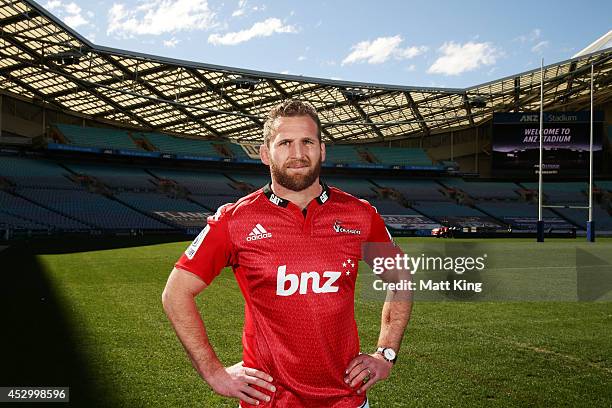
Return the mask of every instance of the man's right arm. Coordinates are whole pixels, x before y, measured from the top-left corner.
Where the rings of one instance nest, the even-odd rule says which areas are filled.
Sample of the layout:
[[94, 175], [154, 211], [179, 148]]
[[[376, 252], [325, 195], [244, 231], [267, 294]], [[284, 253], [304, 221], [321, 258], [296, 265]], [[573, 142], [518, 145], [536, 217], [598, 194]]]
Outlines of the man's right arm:
[[272, 379], [269, 375], [260, 371], [242, 366], [242, 362], [230, 367], [224, 367], [214, 351], [208, 339], [203, 321], [196, 306], [195, 297], [208, 286], [200, 278], [189, 272], [175, 267], [171, 273], [162, 295], [162, 302], [164, 310], [172, 324], [176, 333], [188, 354], [194, 367], [200, 375], [212, 388], [216, 393], [230, 397], [238, 398], [250, 404], [258, 405], [259, 401], [268, 401], [269, 397], [249, 385], [255, 385], [274, 392], [275, 390], [271, 383]]

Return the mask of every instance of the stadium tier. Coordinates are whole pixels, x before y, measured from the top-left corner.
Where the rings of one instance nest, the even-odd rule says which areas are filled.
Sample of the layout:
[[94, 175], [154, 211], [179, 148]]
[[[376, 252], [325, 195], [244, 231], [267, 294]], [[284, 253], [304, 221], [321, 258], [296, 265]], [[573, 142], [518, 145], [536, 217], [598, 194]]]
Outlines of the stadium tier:
[[43, 207], [17, 195], [6, 192], [0, 191], [0, 205], [1, 211], [13, 217], [13, 222], [17, 223], [20, 219], [24, 221], [18, 225], [21, 228], [26, 228], [32, 222], [42, 225], [49, 229], [66, 230], [86, 230], [91, 228], [91, 227], [72, 218], [70, 218], [57, 212]]
[[450, 202], [441, 202], [434, 204], [426, 202], [416, 202], [412, 206], [422, 213], [435, 218], [442, 218], [450, 216], [476, 216], [485, 217], [486, 215], [476, 209], [464, 205], [460, 205]]
[[115, 198], [120, 201], [145, 212], [154, 213], [164, 211], [202, 212], [208, 210], [201, 206], [185, 199], [179, 198], [172, 198], [161, 194], [153, 193], [123, 192], [114, 195]]
[[70, 172], [53, 162], [40, 159], [3, 156], [0, 159], [0, 176], [17, 185], [23, 187], [53, 188], [68, 189], [79, 189], [80, 187], [69, 179]]
[[248, 159], [249, 157], [241, 146], [237, 144], [233, 143], [227, 143], [223, 144], [223, 146], [228, 148], [232, 154], [232, 157], [236, 159]]
[[396, 147], [392, 148], [384, 147], [367, 147], [367, 150], [379, 163], [393, 165], [422, 166], [432, 166], [432, 161], [423, 149], [415, 148], [402, 148]]
[[419, 213], [410, 208], [405, 207], [400, 204], [396, 201], [388, 199], [369, 199], [370, 204], [374, 206], [380, 214], [397, 215], [418, 215]]
[[[0, 227], [21, 231], [65, 231], [118, 230], [161, 231], [183, 229], [191, 231], [204, 224], [206, 216], [223, 204], [234, 201], [269, 182], [267, 173], [237, 171], [228, 166], [227, 171], [175, 169], [88, 162], [60, 164], [56, 161], [34, 157], [0, 156], [0, 188], [7, 191], [0, 191]], [[439, 179], [394, 179], [389, 177], [373, 178], [333, 174], [321, 178], [327, 183], [368, 201], [399, 230], [428, 230], [442, 224], [453, 226], [495, 229], [506, 229], [510, 226], [517, 231], [533, 231], [537, 218], [537, 206], [517, 193], [523, 188], [537, 189], [537, 183], [481, 182], [448, 177]], [[586, 204], [585, 183], [567, 182], [551, 182], [544, 185], [547, 202], [554, 204]], [[586, 210], [570, 209], [543, 209], [546, 228], [584, 230], [587, 215]], [[608, 212], [611, 181], [598, 181], [597, 186], [602, 191], [594, 208], [594, 217], [598, 231], [612, 231], [612, 218]], [[469, 196], [468, 200], [449, 195], [448, 191], [462, 191]]]
[[[54, 124], [55, 128], [63, 135], [63, 140], [58, 140], [75, 146], [104, 149], [113, 149], [133, 151], [147, 152], [157, 152], [176, 155], [184, 159], [192, 158], [235, 159], [249, 161], [250, 158], [239, 144], [222, 141], [215, 141], [177, 137], [161, 133], [152, 133], [89, 127], [61, 124]], [[354, 165], [358, 167], [367, 165], [404, 166], [425, 167], [434, 169], [431, 159], [424, 149], [377, 146], [360, 146], [327, 144], [326, 149], [326, 164], [335, 165]]]
[[5, 228], [9, 228], [17, 230], [21, 230], [40, 231], [49, 230], [49, 226], [26, 219], [22, 217], [18, 217], [10, 214], [0, 209], [0, 229]]
[[[607, 231], [612, 231], [612, 215], [603, 209], [598, 205], [594, 205], [593, 210], [593, 218], [595, 221], [596, 230]], [[564, 208], [556, 210], [567, 219], [584, 229], [587, 221], [588, 213], [586, 209]]]
[[86, 175], [94, 177], [110, 188], [119, 189], [154, 189], [156, 186], [154, 177], [139, 168], [110, 166], [104, 165], [80, 164], [70, 164], [65, 166], [78, 175]]
[[180, 227], [200, 227], [205, 224], [207, 215], [211, 212], [209, 209], [185, 198], [172, 198], [162, 194], [154, 193], [122, 192], [114, 195], [115, 199], [133, 208], [157, 218], [162, 218], [167, 222]]
[[603, 190], [607, 190], [608, 192], [612, 193], [612, 181], [598, 181], [594, 183], [597, 187]]
[[79, 146], [117, 149], [138, 150], [142, 150], [139, 146], [135, 144], [128, 131], [101, 128], [85, 127], [73, 125], [55, 124], [56, 127], [70, 143]]
[[[559, 204], [574, 204], [587, 205], [588, 199], [588, 182], [567, 182], [563, 183], [557, 182], [545, 182], [543, 185], [543, 193], [545, 202], [552, 205]], [[522, 183], [526, 188], [538, 191], [538, 183]]]
[[380, 186], [394, 189], [401, 193], [407, 200], [414, 201], [447, 201], [450, 199], [442, 193], [443, 186], [441, 186], [433, 180], [407, 180], [386, 178], [384, 179], [374, 179], [373, 181]]
[[231, 196], [223, 195], [225, 196], [206, 195], [208, 196], [200, 195], [193, 195], [189, 198], [202, 206], [208, 209], [212, 212], [214, 212], [222, 205], [227, 203], [231, 203], [235, 202], [240, 199], [240, 196]]
[[159, 169], [151, 169], [150, 172], [160, 179], [168, 179], [176, 182], [187, 189], [191, 194], [212, 195], [228, 195], [233, 196], [239, 194], [235, 188], [231, 186], [231, 181], [222, 174], [208, 171], [169, 170]]
[[331, 186], [337, 187], [353, 195], [358, 197], [365, 198], [376, 197], [376, 193], [375, 190], [376, 186], [367, 180], [362, 178], [360, 179], [344, 177], [323, 177], [324, 181]]
[[17, 189], [18, 194], [49, 209], [78, 220], [94, 228], [105, 229], [145, 229], [160, 230], [172, 228], [125, 206], [118, 202], [98, 194], [85, 191], [69, 190], [49, 190], [30, 188]]
[[449, 178], [441, 180], [441, 183], [447, 187], [461, 190], [468, 194], [471, 197], [477, 199], [506, 199], [515, 200], [520, 198], [519, 194], [515, 191], [520, 189], [519, 185], [509, 182], [477, 182], [479, 181], [468, 182], [458, 178], [453, 179]]
[[[476, 204], [476, 207], [500, 220], [518, 230], [535, 230], [538, 217], [538, 209], [537, 205], [524, 202], [495, 202], [481, 201]], [[577, 227], [569, 222], [558, 216], [549, 209], [543, 208], [543, 219], [547, 228], [553, 227], [563, 229], [569, 229]], [[584, 225], [584, 221], [583, 223], [578, 225]]]
[[358, 163], [369, 163], [363, 159], [354, 146], [336, 145], [330, 145], [326, 147], [326, 162], [341, 164]]
[[143, 133], [142, 135], [154, 146], [160, 151], [168, 153], [213, 157], [218, 157], [222, 156], [220, 153], [210, 141], [192, 139], [180, 138], [158, 133]]

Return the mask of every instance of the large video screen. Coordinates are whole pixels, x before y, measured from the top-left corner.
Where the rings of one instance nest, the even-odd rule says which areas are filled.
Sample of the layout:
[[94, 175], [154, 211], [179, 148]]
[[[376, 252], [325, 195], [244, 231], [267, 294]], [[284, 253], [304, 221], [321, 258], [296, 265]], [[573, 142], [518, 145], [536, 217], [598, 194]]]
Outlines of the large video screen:
[[[548, 177], [588, 177], [589, 170], [590, 111], [579, 112], [544, 112], [543, 136], [543, 174]], [[529, 178], [538, 174], [539, 160], [539, 124], [540, 116], [538, 112], [532, 113], [495, 113], [493, 117], [492, 150], [492, 174], [497, 177], [518, 177]], [[594, 140], [593, 144], [594, 164], [596, 171], [600, 170], [602, 150], [603, 111], [594, 112], [593, 130]]]

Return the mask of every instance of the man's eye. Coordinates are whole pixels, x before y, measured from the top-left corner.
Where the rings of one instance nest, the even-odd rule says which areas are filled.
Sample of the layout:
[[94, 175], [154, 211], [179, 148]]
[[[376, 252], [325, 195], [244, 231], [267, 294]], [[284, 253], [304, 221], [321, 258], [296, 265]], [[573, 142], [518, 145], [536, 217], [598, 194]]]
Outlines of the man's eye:
[[286, 145], [290, 142], [286, 141], [282, 141], [278, 144], [281, 145]]

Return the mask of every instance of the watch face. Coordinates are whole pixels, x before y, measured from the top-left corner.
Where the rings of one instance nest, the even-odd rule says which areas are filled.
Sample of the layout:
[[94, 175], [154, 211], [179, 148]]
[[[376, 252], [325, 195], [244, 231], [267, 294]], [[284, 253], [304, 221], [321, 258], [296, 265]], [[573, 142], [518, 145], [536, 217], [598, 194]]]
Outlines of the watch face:
[[384, 357], [388, 360], [394, 360], [396, 357], [396, 355], [395, 351], [389, 348], [386, 348], [383, 353], [384, 353]]

